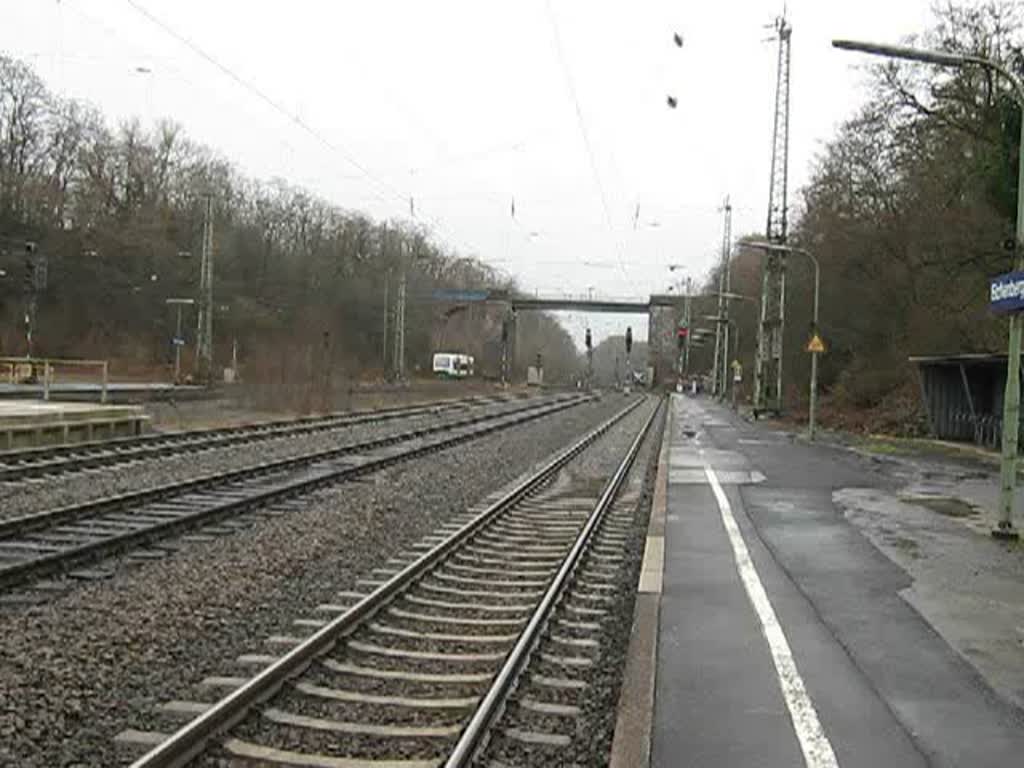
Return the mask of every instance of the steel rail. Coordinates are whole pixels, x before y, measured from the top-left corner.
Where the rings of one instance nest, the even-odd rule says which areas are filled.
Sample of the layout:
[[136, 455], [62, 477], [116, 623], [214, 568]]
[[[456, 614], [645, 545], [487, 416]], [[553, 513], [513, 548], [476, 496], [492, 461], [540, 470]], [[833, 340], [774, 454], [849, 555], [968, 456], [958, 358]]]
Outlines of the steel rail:
[[662, 407], [660, 402], [635, 438], [625, 457], [608, 483], [584, 526], [523, 631], [505, 660], [500, 670], [444, 763], [444, 768], [467, 768], [485, 745], [491, 726], [496, 722], [504, 708], [506, 699], [529, 660], [531, 653], [540, 641], [552, 610], [566, 590], [578, 565], [605, 516], [612, 505], [638, 453], [643, 442]]
[[523, 398], [490, 399], [481, 396], [382, 409], [348, 412], [211, 429], [186, 431], [48, 447], [0, 453], [0, 482], [16, 482], [26, 478], [79, 471], [85, 468], [111, 466], [129, 461], [222, 447], [326, 431], [359, 425], [477, 406], [495, 405]]
[[[85, 448], [138, 444], [193, 437], [211, 436], [245, 430], [274, 429], [317, 422], [330, 419], [371, 418], [376, 415], [402, 415], [406, 412], [441, 407], [454, 407], [479, 401], [486, 401], [488, 396], [479, 395], [462, 398], [448, 398], [432, 401], [374, 409], [359, 409], [348, 411], [340, 411], [319, 415], [300, 416], [292, 418], [275, 419], [232, 426], [226, 426], [148, 434], [135, 436], [70, 444], [0, 451], [0, 461], [12, 458], [59, 453], [68, 453]], [[522, 396], [517, 395], [507, 399], [512, 400]]]
[[[553, 407], [549, 403], [533, 403], [498, 414], [473, 416], [440, 425], [433, 425], [363, 442], [354, 443], [301, 455], [262, 463], [247, 467], [192, 477], [183, 481], [125, 493], [21, 516], [0, 521], [0, 539], [41, 530], [57, 524], [72, 522], [88, 515], [119, 509], [130, 505], [141, 504], [254, 477], [293, 469], [315, 462], [328, 460], [359, 452], [373, 450], [486, 420], [528, 411]], [[554, 404], [568, 407], [584, 402], [585, 397], [556, 400]]]
[[[405, 461], [563, 410], [583, 402], [588, 398], [579, 398], [539, 407], [524, 408], [490, 417], [479, 417], [433, 431], [446, 431], [491, 420], [495, 423], [461, 434], [354, 465], [325, 471], [313, 477], [307, 477], [242, 498], [235, 498], [151, 525], [105, 537], [57, 552], [0, 568], [0, 590], [24, 584], [32, 580], [65, 572], [82, 564], [118, 554], [130, 548], [142, 545], [240, 513], [245, 510], [304, 493], [357, 476], [377, 471], [399, 462]], [[387, 444], [394, 442], [388, 439], [373, 442]]]
[[317, 658], [331, 650], [336, 644], [446, 558], [452, 551], [470, 539], [490, 522], [549, 481], [559, 470], [645, 400], [639, 398], [600, 425], [554, 458], [447, 538], [411, 563], [390, 579], [255, 676], [131, 764], [130, 768], [181, 768], [204, 750], [210, 741], [242, 720], [255, 705], [271, 696]]

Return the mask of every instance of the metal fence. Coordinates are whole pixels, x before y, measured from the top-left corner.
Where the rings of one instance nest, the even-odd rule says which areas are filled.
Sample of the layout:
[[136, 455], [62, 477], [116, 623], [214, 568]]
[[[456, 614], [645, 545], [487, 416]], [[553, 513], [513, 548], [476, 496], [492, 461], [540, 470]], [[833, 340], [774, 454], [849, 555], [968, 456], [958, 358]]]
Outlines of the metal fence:
[[49, 401], [52, 387], [58, 371], [93, 369], [100, 376], [100, 403], [106, 403], [108, 398], [109, 372], [109, 363], [105, 360], [92, 360], [20, 357], [2, 357], [0, 361], [0, 373], [10, 384], [27, 383], [33, 384], [42, 383], [43, 399]]

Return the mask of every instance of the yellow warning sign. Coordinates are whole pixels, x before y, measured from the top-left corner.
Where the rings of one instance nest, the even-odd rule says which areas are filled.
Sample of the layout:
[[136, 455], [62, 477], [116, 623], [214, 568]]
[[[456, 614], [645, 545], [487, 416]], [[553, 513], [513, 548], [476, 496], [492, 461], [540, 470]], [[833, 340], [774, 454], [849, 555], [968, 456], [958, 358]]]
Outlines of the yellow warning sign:
[[805, 349], [810, 353], [823, 353], [826, 351], [824, 343], [820, 336], [816, 332], [808, 342]]

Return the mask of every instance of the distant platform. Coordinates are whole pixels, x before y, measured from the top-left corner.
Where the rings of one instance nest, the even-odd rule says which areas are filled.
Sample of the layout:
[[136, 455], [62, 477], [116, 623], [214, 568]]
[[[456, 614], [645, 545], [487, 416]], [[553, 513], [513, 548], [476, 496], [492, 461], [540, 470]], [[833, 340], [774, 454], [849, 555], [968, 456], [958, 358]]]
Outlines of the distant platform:
[[[191, 385], [176, 386], [168, 383], [144, 382], [112, 382], [107, 385], [108, 401], [123, 402], [139, 402], [174, 398], [181, 399], [193, 399], [207, 396], [209, 391], [206, 387]], [[54, 382], [50, 388], [51, 397], [67, 400], [99, 402], [102, 387], [99, 383], [77, 382]], [[43, 398], [43, 384], [15, 384], [0, 382], [0, 399]]]
[[0, 400], [0, 450], [13, 450], [93, 441], [135, 436], [143, 433], [146, 429], [149, 418], [140, 406], [108, 405], [30, 400]]

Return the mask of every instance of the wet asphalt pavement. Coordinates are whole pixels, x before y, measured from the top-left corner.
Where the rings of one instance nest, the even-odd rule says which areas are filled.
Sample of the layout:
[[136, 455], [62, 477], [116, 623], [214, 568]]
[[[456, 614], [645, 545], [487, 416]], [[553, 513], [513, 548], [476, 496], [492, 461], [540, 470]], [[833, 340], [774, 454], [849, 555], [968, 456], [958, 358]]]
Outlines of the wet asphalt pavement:
[[[677, 766], [682, 755], [689, 766], [894, 766], [1003, 766], [1017, 764], [1024, 753], [1024, 715], [1001, 677], [1012, 677], [1017, 659], [1011, 647], [1021, 639], [1007, 623], [993, 622], [988, 634], [1010, 646], [998, 664], [974, 665], [945, 626], [907, 600], [922, 579], [935, 579], [877, 544], [882, 513], [905, 523], [922, 509], [900, 507], [899, 494], [920, 479], [920, 468], [906, 462], [888, 462], [840, 447], [808, 444], [768, 425], [750, 423], [706, 401], [675, 397], [670, 458], [664, 594], [662, 599], [652, 765]], [[800, 685], [779, 665], [775, 631], [765, 629], [746, 587], [705, 468], [712, 467], [795, 663]], [[959, 546], [975, 560], [1006, 558], [1001, 576], [1012, 581], [1019, 554], [964, 525]], [[874, 529], [866, 528], [859, 507], [865, 492], [889, 501], [875, 510]], [[819, 741], [793, 702], [810, 702], [820, 724]], [[967, 558], [947, 546], [932, 571]], [[903, 537], [931, 541], [934, 527], [921, 526]], [[972, 587], [984, 598], [992, 579]], [[929, 547], [914, 545], [917, 559], [927, 556]]]

